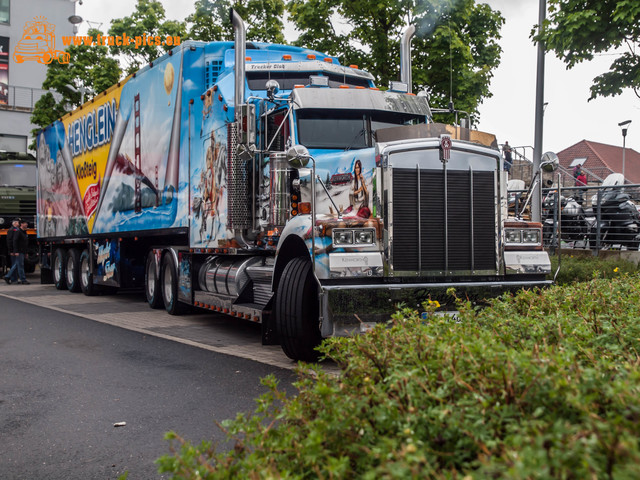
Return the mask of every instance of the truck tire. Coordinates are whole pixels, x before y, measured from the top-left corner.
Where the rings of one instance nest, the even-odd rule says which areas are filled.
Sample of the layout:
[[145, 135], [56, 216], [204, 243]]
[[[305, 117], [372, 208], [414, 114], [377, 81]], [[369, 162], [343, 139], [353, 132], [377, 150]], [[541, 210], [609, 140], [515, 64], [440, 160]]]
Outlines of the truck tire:
[[88, 296], [92, 296], [97, 295], [98, 291], [98, 287], [93, 283], [93, 276], [90, 270], [90, 257], [88, 249], [84, 249], [80, 256], [80, 264], [79, 268], [80, 280], [80, 286], [82, 291], [84, 295]]
[[66, 279], [66, 269], [65, 271], [66, 264], [65, 259], [66, 255], [64, 250], [60, 248], [55, 250], [53, 258], [52, 267], [53, 279], [55, 287], [59, 290], [63, 290], [67, 288]]
[[72, 248], [67, 252], [66, 263], [66, 283], [69, 291], [76, 293], [81, 291], [80, 276], [80, 254], [76, 248]]
[[147, 256], [145, 268], [145, 293], [148, 304], [153, 309], [159, 309], [163, 307], [162, 290], [160, 284], [160, 275], [156, 268], [155, 256], [152, 250], [150, 251]]
[[320, 344], [322, 339], [319, 327], [319, 307], [317, 295], [317, 285], [312, 272], [312, 265], [307, 257], [298, 257], [293, 259], [285, 266], [277, 288], [275, 306], [275, 327], [284, 352], [290, 359], [314, 362], [318, 360], [320, 354], [314, 349]]
[[181, 315], [187, 307], [178, 300], [178, 278], [177, 267], [171, 253], [166, 253], [163, 257], [162, 262], [160, 282], [163, 302], [166, 310], [170, 315]]

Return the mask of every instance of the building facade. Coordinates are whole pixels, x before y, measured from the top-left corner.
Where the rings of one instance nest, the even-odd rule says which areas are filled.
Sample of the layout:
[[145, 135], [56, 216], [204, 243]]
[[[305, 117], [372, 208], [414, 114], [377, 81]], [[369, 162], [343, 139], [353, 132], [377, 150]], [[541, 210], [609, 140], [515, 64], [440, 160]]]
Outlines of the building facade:
[[68, 18], [75, 14], [75, 0], [0, 0], [0, 150], [25, 152], [31, 140], [31, 130], [36, 127], [29, 122], [35, 103], [46, 92], [41, 87], [46, 77], [47, 63], [61, 59], [58, 52], [64, 50], [62, 36], [73, 36], [73, 27]]
[[[623, 147], [605, 144], [588, 140], [583, 140], [557, 153], [562, 168], [567, 172], [571, 172], [576, 164], [580, 164], [585, 171], [590, 184], [600, 184], [609, 174], [625, 172], [626, 183], [640, 184], [640, 153], [627, 147], [624, 152], [624, 169], [623, 165]], [[572, 186], [571, 179], [568, 185]]]

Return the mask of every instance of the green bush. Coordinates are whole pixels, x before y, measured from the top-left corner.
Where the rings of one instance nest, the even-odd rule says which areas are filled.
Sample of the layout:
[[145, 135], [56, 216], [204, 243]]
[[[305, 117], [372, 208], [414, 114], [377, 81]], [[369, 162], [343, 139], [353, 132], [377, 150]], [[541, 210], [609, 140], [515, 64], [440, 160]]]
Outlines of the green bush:
[[[583, 255], [572, 255], [562, 254], [560, 262], [561, 268], [555, 280], [557, 284], [562, 285], [570, 284], [576, 282], [582, 282], [591, 280], [595, 276], [602, 278], [615, 278], [621, 274], [637, 272], [638, 268], [633, 262], [617, 257], [592, 256], [591, 254]], [[558, 263], [558, 256], [551, 255], [552, 272], [549, 278], [553, 279], [557, 269]]]
[[263, 381], [271, 390], [259, 399], [256, 411], [222, 424], [235, 446], [230, 452], [217, 452], [209, 443], [196, 447], [170, 433], [173, 454], [159, 459], [160, 470], [179, 478], [232, 479], [282, 479], [483, 478], [640, 478], [640, 370], [640, 277], [619, 275], [612, 279], [597, 279], [564, 287], [522, 292], [493, 300], [488, 308], [476, 309], [470, 302], [460, 301], [458, 319], [431, 315], [435, 305], [425, 306], [427, 317], [407, 309], [398, 312], [388, 326], [382, 325], [361, 336], [328, 339], [320, 349], [341, 368], [340, 375], [330, 375], [317, 366], [299, 366], [298, 395], [286, 396], [271, 377]]

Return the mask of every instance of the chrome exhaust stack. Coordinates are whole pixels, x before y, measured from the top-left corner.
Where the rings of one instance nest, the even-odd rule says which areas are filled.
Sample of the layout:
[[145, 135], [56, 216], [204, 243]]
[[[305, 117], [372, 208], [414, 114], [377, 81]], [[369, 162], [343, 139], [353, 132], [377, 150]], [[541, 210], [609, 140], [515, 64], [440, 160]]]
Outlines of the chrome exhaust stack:
[[235, 70], [234, 110], [235, 114], [235, 118], [238, 122], [241, 117], [241, 109], [238, 107], [244, 103], [245, 91], [244, 81], [245, 83], [245, 69], [246, 47], [246, 27], [244, 21], [232, 7], [230, 10], [230, 19], [234, 29]]
[[412, 83], [411, 60], [411, 41], [415, 33], [416, 29], [414, 25], [409, 25], [403, 34], [401, 40], [400, 63], [401, 76], [400, 81], [407, 85], [408, 93], [412, 93]]

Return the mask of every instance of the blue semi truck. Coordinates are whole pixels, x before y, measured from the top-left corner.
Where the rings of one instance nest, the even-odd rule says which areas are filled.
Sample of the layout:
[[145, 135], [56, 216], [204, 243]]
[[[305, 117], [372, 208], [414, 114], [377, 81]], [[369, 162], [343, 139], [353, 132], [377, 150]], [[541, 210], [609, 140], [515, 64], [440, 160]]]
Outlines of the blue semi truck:
[[506, 182], [495, 136], [464, 128], [434, 123], [427, 96], [411, 94], [409, 46], [412, 28], [403, 37], [402, 78], [385, 91], [376, 88], [372, 75], [354, 66], [342, 66], [335, 57], [303, 48], [246, 41], [244, 22], [233, 10], [234, 42], [186, 42], [49, 126], [38, 135], [38, 234], [55, 287], [89, 295], [118, 288], [144, 288], [149, 305], [176, 315], [193, 306], [262, 324], [263, 343], [279, 343], [290, 359], [316, 360], [315, 347], [326, 337], [364, 331], [374, 323], [388, 320], [397, 301], [416, 306], [447, 288], [493, 291], [545, 285], [551, 262], [542, 247], [541, 224], [507, 219]]

